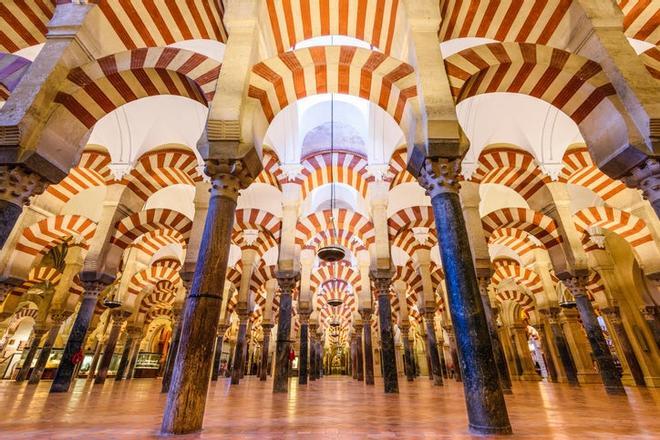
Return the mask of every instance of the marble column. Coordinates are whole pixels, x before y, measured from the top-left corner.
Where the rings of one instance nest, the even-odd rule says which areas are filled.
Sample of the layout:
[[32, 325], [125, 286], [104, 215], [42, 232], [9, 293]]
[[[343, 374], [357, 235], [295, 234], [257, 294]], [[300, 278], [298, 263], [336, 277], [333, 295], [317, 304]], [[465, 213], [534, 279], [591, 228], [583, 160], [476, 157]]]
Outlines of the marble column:
[[355, 326], [356, 342], [356, 354], [357, 360], [356, 365], [357, 381], [365, 381], [364, 368], [364, 362], [362, 336], [362, 327], [364, 327], [360, 324]]
[[515, 349], [517, 349], [518, 358], [520, 362], [521, 374], [521, 380], [528, 381], [538, 381], [542, 378], [536, 373], [534, 364], [532, 361], [531, 355], [528, 346], [528, 339], [526, 326], [523, 324], [514, 324], [512, 327], [512, 333], [515, 343]]
[[262, 323], [264, 337], [262, 343], [262, 355], [261, 360], [260, 381], [267, 381], [268, 367], [268, 363], [270, 343], [271, 332], [273, 325], [270, 323]]
[[357, 380], [357, 370], [356, 366], [357, 362], [357, 352], [355, 335], [352, 335], [350, 342], [350, 357], [351, 361], [349, 365], [350, 367], [350, 372], [352, 379]]
[[558, 383], [558, 376], [557, 371], [554, 360], [552, 354], [550, 350], [548, 339], [546, 335], [546, 328], [545, 324], [539, 324], [539, 329], [538, 331], [541, 338], [541, 346], [543, 353], [543, 357], [547, 366], [549, 378], [551, 382]]
[[641, 306], [640, 311], [652, 334], [653, 334], [656, 345], [660, 348], [660, 323], [659, 314], [660, 307], [655, 305], [646, 305], [642, 307]]
[[109, 283], [97, 281], [83, 281], [84, 292], [77, 315], [70, 333], [59, 365], [50, 389], [50, 393], [68, 392], [73, 379], [73, 374], [77, 369], [77, 365], [73, 363], [73, 358], [76, 353], [80, 353], [84, 348], [85, 341], [88, 331], [98, 299], [100, 292], [107, 287]]
[[453, 366], [454, 368], [454, 379], [458, 382], [462, 382], [462, 378], [461, 371], [456, 343], [456, 338], [453, 330], [453, 326], [448, 325], [444, 328], [447, 330], [449, 337], [449, 348]]
[[592, 350], [593, 355], [596, 360], [603, 383], [608, 394], [626, 394], [619, 374], [599, 323], [585, 287], [588, 280], [582, 277], [574, 277], [563, 281], [575, 299], [578, 311]]
[[636, 188], [642, 191], [644, 199], [648, 200], [659, 219], [660, 217], [660, 162], [657, 158], [649, 157], [631, 170], [629, 175], [624, 178], [624, 181], [628, 187]]
[[299, 279], [299, 273], [290, 271], [290, 272], [281, 271], [276, 274], [281, 291], [280, 298], [280, 305], [277, 334], [273, 388], [273, 392], [278, 393], [284, 393], [288, 392], [288, 370], [290, 347], [290, 340], [292, 309], [292, 292], [296, 285]]
[[104, 334], [101, 334], [100, 336], [101, 340], [97, 340], [97, 342], [94, 349], [94, 353], [88, 374], [87, 379], [90, 381], [94, 379], [97, 369], [99, 360], [103, 349], [103, 345], [104, 345], [102, 341], [104, 337]]
[[176, 358], [178, 352], [181, 333], [181, 316], [182, 310], [178, 309], [173, 310], [173, 329], [164, 369], [161, 387], [161, 393], [166, 393], [169, 391]]
[[127, 369], [126, 375], [126, 379], [133, 379], [138, 356], [139, 356], [141, 341], [142, 337], [142, 333], [140, 333], [135, 336], [132, 350], [130, 354], [130, 358]]
[[131, 357], [131, 355], [134, 350], [142, 331], [140, 327], [128, 327], [127, 330], [127, 336], [122, 354], [115, 379], [116, 381], [120, 381], [126, 379], [126, 374], [129, 370], [129, 364]]
[[211, 380], [216, 382], [220, 374], [222, 353], [223, 348], [224, 336], [228, 327], [226, 324], [218, 325], [217, 335], [215, 344], [214, 359], [214, 363]]
[[247, 310], [239, 312], [239, 324], [237, 338], [235, 346], [234, 362], [232, 367], [231, 380], [231, 384], [235, 385], [239, 384], [242, 372], [245, 366], [245, 354], [247, 331], [247, 323], [248, 317]]
[[481, 298], [485, 314], [493, 350], [493, 354], [497, 367], [498, 375], [503, 393], [508, 394], [512, 394], [512, 387], [510, 375], [507, 366], [502, 346], [497, 329], [496, 316], [491, 305], [488, 292], [488, 286], [490, 283], [490, 277], [479, 277], [478, 280]]
[[430, 367], [430, 373], [433, 378], [434, 386], [443, 386], [442, 372], [439, 353], [438, 350], [438, 344], [436, 336], [435, 321], [434, 317], [435, 315], [433, 311], [425, 312], [424, 318], [426, 329], [426, 342]]
[[104, 384], [106, 379], [109, 367], [111, 363], [123, 323], [128, 316], [128, 312], [118, 310], [111, 312], [112, 322], [109, 336], [104, 348], [103, 354], [99, 364], [99, 368], [95, 380], [94, 384]]
[[561, 310], [556, 307], [551, 308], [545, 313], [548, 319], [554, 343], [558, 353], [566, 377], [569, 384], [576, 386], [579, 384], [577, 377], [577, 371], [569, 347], [562, 329], [559, 323], [559, 314]]
[[365, 383], [368, 385], [374, 385], [374, 367], [373, 352], [371, 328], [371, 324], [372, 310], [368, 309], [362, 309], [360, 312], [363, 322], [364, 357], [364, 365]]
[[629, 368], [636, 385], [641, 386], [646, 386], [643, 372], [635, 354], [630, 341], [621, 320], [620, 310], [618, 306], [614, 306], [603, 309], [602, 312], [607, 316], [608, 320], [611, 325], [613, 332], [618, 340], [622, 357], [624, 358]]
[[374, 270], [369, 274], [374, 285], [378, 303], [378, 309], [380, 332], [384, 389], [385, 393], [398, 393], [398, 381], [396, 363], [396, 354], [394, 342], [394, 335], [392, 323], [392, 316], [390, 298], [390, 288], [392, 275], [392, 271]]
[[30, 372], [32, 362], [37, 351], [39, 347], [40, 342], [43, 336], [48, 332], [48, 328], [42, 324], [35, 324], [33, 331], [32, 337], [32, 341], [27, 353], [26, 357], [21, 368], [18, 373], [16, 378], [16, 382], [21, 382], [27, 379]]
[[419, 181], [431, 199], [435, 219], [438, 241], [443, 244], [440, 248], [442, 264], [445, 274], [449, 307], [456, 336], [459, 359], [463, 379], [470, 431], [477, 434], [507, 434], [512, 432], [495, 362], [490, 336], [481, 298], [466, 228], [458, 193], [459, 189], [460, 159], [449, 160], [435, 157], [426, 159], [420, 171]]
[[299, 384], [303, 385], [307, 384], [308, 378], [308, 362], [309, 340], [309, 318], [310, 314], [302, 311], [300, 313], [300, 320], [301, 324], [300, 329], [300, 342], [299, 365]]
[[59, 313], [56, 315], [51, 315], [52, 324], [49, 330], [36, 364], [31, 373], [27, 384], [35, 385], [38, 384], [45, 369], [57, 337], [63, 323], [69, 315], [69, 313]]
[[402, 326], [400, 330], [401, 330], [401, 336], [404, 348], [404, 368], [407, 380], [410, 382], [414, 381], [415, 373], [414, 365], [413, 360], [413, 356], [411, 344], [409, 336], [409, 326]]
[[45, 189], [48, 181], [22, 164], [2, 164], [0, 167], [0, 248], [3, 247], [23, 210], [23, 206], [28, 206], [30, 196], [41, 194]]
[[211, 191], [207, 216], [191, 289], [186, 299], [183, 314], [180, 339], [161, 429], [162, 434], [183, 434], [199, 431], [202, 427], [206, 401], [213, 363], [213, 351], [220, 314], [236, 207], [239, 189], [248, 185], [249, 179], [242, 162], [222, 159], [208, 159], [205, 173], [211, 177]]
[[317, 377], [316, 376], [316, 364], [317, 360], [316, 353], [316, 341], [315, 330], [314, 326], [310, 325], [310, 337], [309, 368], [310, 369], [309, 376], [309, 381], [316, 381]]

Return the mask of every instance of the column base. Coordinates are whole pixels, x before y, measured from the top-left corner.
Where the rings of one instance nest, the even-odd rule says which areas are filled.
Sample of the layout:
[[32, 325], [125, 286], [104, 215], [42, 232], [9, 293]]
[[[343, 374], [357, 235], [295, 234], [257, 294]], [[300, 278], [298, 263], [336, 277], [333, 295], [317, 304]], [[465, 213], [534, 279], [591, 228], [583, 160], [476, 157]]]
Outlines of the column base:
[[476, 426], [470, 423], [468, 426], [470, 433], [478, 435], [509, 435], [513, 434], [511, 426], [495, 427], [488, 427]]
[[605, 386], [606, 393], [609, 395], [620, 395], [625, 396], [626, 394], [625, 388], [623, 386], [619, 387], [609, 387]]

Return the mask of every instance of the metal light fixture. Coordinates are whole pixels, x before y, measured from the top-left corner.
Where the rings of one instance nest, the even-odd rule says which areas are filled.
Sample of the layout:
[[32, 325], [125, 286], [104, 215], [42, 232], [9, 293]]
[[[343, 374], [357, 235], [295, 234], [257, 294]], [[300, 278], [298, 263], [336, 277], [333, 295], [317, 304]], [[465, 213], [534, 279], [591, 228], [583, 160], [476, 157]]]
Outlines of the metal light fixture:
[[114, 309], [119, 307], [123, 304], [119, 301], [118, 294], [118, 284], [114, 284], [116, 285], [114, 286], [111, 294], [105, 297], [104, 302], [103, 300], [103, 305], [109, 309]]
[[561, 308], [569, 309], [576, 308], [576, 302], [573, 296], [567, 289], [563, 289], [563, 291], [558, 301]]
[[[332, 166], [332, 161], [334, 161], [334, 94], [331, 94], [331, 105], [330, 150], [331, 170], [330, 181], [331, 187], [330, 210], [330, 219], [332, 226], [332, 232], [336, 240], [338, 233], [334, 216], [335, 204], [335, 192], [334, 169]], [[329, 245], [322, 248], [317, 252], [317, 256], [323, 261], [333, 263], [343, 260], [346, 255], [345, 249], [337, 245]]]
[[332, 298], [327, 301], [327, 302], [330, 306], [335, 307], [337, 307], [343, 304], [343, 300], [340, 298]]

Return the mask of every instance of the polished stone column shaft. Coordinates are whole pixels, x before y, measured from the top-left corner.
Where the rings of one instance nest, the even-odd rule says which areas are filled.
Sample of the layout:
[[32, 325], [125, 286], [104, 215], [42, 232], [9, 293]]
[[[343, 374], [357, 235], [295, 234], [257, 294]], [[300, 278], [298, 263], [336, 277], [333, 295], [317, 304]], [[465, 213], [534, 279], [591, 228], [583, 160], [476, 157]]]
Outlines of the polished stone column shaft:
[[174, 368], [176, 356], [177, 356], [181, 334], [181, 311], [177, 310], [174, 314], [173, 321], [173, 329], [164, 369], [161, 389], [161, 393], [167, 393], [171, 384], [171, 380]]
[[443, 384], [442, 373], [435, 329], [435, 321], [433, 312], [430, 312], [425, 315], [424, 319], [426, 327], [426, 333], [428, 357], [430, 366], [430, 370], [435, 386], [442, 386]]
[[585, 286], [587, 282], [587, 278], [575, 277], [563, 282], [568, 287], [576, 301], [577, 309], [580, 315], [581, 320], [591, 346], [593, 355], [596, 360], [603, 383], [608, 394], [625, 394], [625, 390], [622, 383], [617, 369], [592, 305], [588, 297]]
[[363, 358], [362, 335], [362, 325], [358, 325], [355, 327], [356, 331], [356, 351], [357, 361], [356, 365], [357, 381], [364, 381], [364, 365]]
[[237, 338], [235, 346], [235, 353], [231, 376], [231, 384], [235, 385], [239, 384], [245, 364], [245, 354], [247, 330], [247, 320], [248, 318], [247, 311], [239, 315], [239, 324]]
[[300, 335], [300, 342], [299, 365], [299, 384], [303, 385], [308, 383], [308, 362], [309, 340], [309, 315], [304, 315], [301, 311], [300, 320], [301, 318]]
[[371, 322], [372, 310], [362, 310], [360, 311], [363, 321], [364, 356], [365, 383], [368, 385], [374, 385], [374, 368], [373, 353], [371, 329]]
[[404, 368], [407, 379], [410, 382], [414, 381], [415, 371], [413, 361], [413, 356], [411, 344], [409, 337], [409, 327], [401, 327], [401, 336], [404, 348]]
[[458, 382], [462, 382], [461, 369], [459, 364], [459, 360], [456, 342], [456, 338], [453, 330], [453, 326], [449, 325], [446, 328], [449, 335], [449, 348], [453, 366], [454, 366], [454, 379]]
[[295, 287], [299, 277], [298, 273], [290, 272], [279, 272], [277, 275], [279, 285], [281, 290], [280, 299], [280, 308], [278, 321], [277, 338], [275, 361], [275, 368], [273, 386], [273, 392], [288, 392], [288, 380], [290, 344], [291, 319], [292, 313], [292, 291]]
[[458, 192], [459, 186], [460, 159], [449, 160], [438, 158], [427, 158], [420, 174], [420, 182], [431, 198], [440, 250], [442, 265], [445, 272], [448, 302], [457, 341], [457, 347], [464, 386], [470, 431], [479, 434], [507, 434], [512, 432], [493, 354], [492, 345], [477, 280], [469, 241]]
[[28, 384], [35, 385], [39, 383], [48, 361], [58, 334], [61, 328], [62, 323], [65, 317], [61, 317], [61, 319], [57, 319], [53, 324], [49, 330], [45, 341], [42, 347], [40, 354], [28, 380]]
[[181, 434], [199, 431], [202, 427], [206, 401], [213, 363], [213, 352], [221, 308], [233, 227], [239, 189], [246, 184], [242, 162], [208, 159], [206, 169], [207, 175], [211, 176], [211, 192], [203, 235], [191, 288], [185, 302], [181, 327], [181, 334], [161, 429], [163, 434]]
[[539, 324], [539, 333], [541, 337], [542, 350], [550, 378], [551, 381], [555, 383], [558, 382], [558, 376], [557, 371], [553, 357], [550, 351], [548, 339], [546, 333], [546, 328], [545, 324]]
[[217, 381], [220, 374], [222, 353], [223, 350], [224, 336], [228, 327], [227, 325], [223, 324], [218, 326], [217, 336], [216, 338], [214, 356], [214, 363], [212, 373], [212, 381]]
[[133, 347], [134, 341], [133, 336], [129, 333], [126, 339], [120, 360], [120, 361], [115, 378], [115, 381], [123, 381], [129, 361], [129, 357]]
[[396, 362], [396, 354], [395, 350], [390, 297], [390, 289], [392, 274], [390, 271], [372, 271], [370, 275], [375, 287], [375, 291], [378, 301], [378, 311], [381, 339], [381, 350], [383, 373], [384, 391], [387, 393], [398, 393], [398, 382]]
[[103, 355], [100, 361], [99, 367], [94, 384], [103, 384], [106, 379], [109, 367], [111, 363], [124, 320], [126, 316], [120, 312], [112, 312], [112, 323], [110, 333], [104, 349]]
[[59, 365], [50, 389], [50, 393], [65, 392], [67, 393], [73, 380], [74, 373], [77, 369], [77, 365], [73, 363], [73, 358], [76, 353], [80, 353], [83, 350], [89, 327], [98, 299], [99, 294], [107, 285], [107, 283], [93, 281], [91, 282], [83, 282], [85, 290], [83, 296], [77, 315], [70, 333]]
[[[98, 363], [100, 359], [102, 353], [103, 347], [103, 341], [97, 340], [94, 348], [94, 352], [87, 378], [87, 380], [93, 380], [95, 376], [96, 372], [98, 368]], [[102, 333], [101, 338], [105, 337]]]
[[261, 367], [260, 372], [260, 381], [264, 381], [267, 380], [268, 370], [268, 362], [270, 343], [271, 330], [274, 325], [267, 323], [266, 324], [262, 324], [264, 337], [263, 336], [262, 347]]
[[493, 310], [489, 299], [487, 286], [490, 282], [490, 278], [482, 277], [478, 279], [483, 307], [485, 313], [492, 345], [493, 354], [496, 364], [501, 387], [505, 394], [512, 394], [512, 386], [510, 374], [507, 365], [501, 341], [497, 330], [496, 319], [496, 315]]
[[547, 314], [548, 320], [554, 343], [558, 353], [566, 377], [569, 384], [575, 386], [579, 385], [576, 367], [571, 354], [564, 334], [558, 320], [559, 318], [560, 309], [556, 307], [548, 309]]
[[635, 354], [622, 322], [618, 305], [601, 310], [606, 314], [615, 334], [619, 342], [623, 357], [625, 358], [636, 385], [641, 386], [646, 386], [643, 372]]
[[21, 382], [27, 379], [30, 371], [31, 365], [33, 361], [35, 355], [39, 347], [39, 344], [43, 336], [48, 330], [47, 328], [42, 326], [37, 326], [35, 323], [35, 327], [33, 330], [32, 342], [28, 351], [26, 357], [20, 370], [16, 378], [16, 382]]
[[[317, 360], [316, 351], [316, 344], [314, 336], [310, 336], [310, 340], [309, 365], [310, 363], [309, 372], [309, 380], [314, 381], [317, 379], [316, 374], [316, 364]], [[314, 331], [310, 329], [310, 334], [313, 335]]]

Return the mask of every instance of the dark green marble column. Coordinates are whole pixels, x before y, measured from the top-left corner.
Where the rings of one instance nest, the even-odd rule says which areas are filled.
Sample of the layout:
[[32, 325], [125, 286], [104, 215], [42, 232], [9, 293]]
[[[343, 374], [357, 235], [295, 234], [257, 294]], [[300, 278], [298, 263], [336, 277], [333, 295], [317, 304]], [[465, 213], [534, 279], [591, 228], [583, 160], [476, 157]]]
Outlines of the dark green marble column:
[[51, 315], [52, 324], [49, 330], [45, 341], [42, 347], [40, 354], [28, 380], [28, 384], [35, 385], [39, 383], [46, 366], [62, 324], [68, 315], [69, 314], [63, 314], [56, 317]]
[[216, 382], [220, 374], [222, 353], [223, 348], [224, 336], [229, 325], [224, 324], [220, 324], [218, 327], [216, 340], [214, 354], [214, 362], [211, 380]]
[[97, 374], [94, 383], [97, 384], [101, 384], [105, 383], [107, 375], [121, 330], [123, 324], [128, 316], [128, 312], [118, 310], [111, 312], [112, 322], [110, 333], [107, 341], [105, 345], [103, 354], [100, 360]]
[[626, 360], [636, 385], [641, 386], [646, 386], [643, 372], [631, 344], [622, 322], [619, 308], [618, 305], [601, 310], [606, 314], [613, 331], [617, 336], [622, 353], [622, 355]]
[[512, 386], [511, 379], [507, 365], [502, 344], [499, 338], [496, 321], [496, 314], [493, 310], [489, 297], [488, 290], [488, 286], [490, 283], [490, 277], [481, 277], [478, 279], [481, 297], [485, 313], [492, 345], [493, 354], [496, 364], [501, 387], [505, 394], [512, 394]]
[[273, 392], [278, 393], [284, 393], [288, 392], [288, 381], [290, 342], [291, 319], [292, 313], [292, 292], [298, 281], [299, 277], [299, 273], [295, 272], [278, 272], [277, 277], [281, 291], [280, 298], [280, 307], [278, 320], [277, 341], [275, 359], [275, 366], [273, 386]]
[[381, 349], [384, 389], [385, 393], [398, 393], [398, 382], [396, 362], [396, 356], [392, 323], [392, 317], [390, 297], [390, 288], [392, 275], [392, 271], [374, 270], [370, 274], [378, 301], [378, 312], [381, 336]]
[[260, 381], [266, 381], [268, 373], [268, 363], [271, 332], [273, 325], [269, 323], [264, 323], [266, 324], [262, 324], [264, 337], [262, 343], [262, 353], [261, 362], [260, 377]]
[[578, 386], [577, 371], [564, 334], [559, 322], [559, 314], [562, 310], [557, 307], [553, 307], [546, 311], [541, 311], [547, 316], [554, 343], [558, 353], [565, 374], [567, 378], [568, 383], [574, 386]]
[[404, 368], [407, 380], [410, 382], [414, 381], [415, 371], [413, 360], [413, 354], [411, 345], [409, 337], [409, 327], [403, 326], [401, 329], [401, 337], [404, 348], [404, 362], [405, 368]]
[[459, 197], [459, 183], [460, 159], [450, 160], [439, 158], [427, 158], [420, 172], [419, 182], [426, 190], [431, 199], [434, 215], [442, 263], [445, 274], [449, 307], [456, 336], [458, 356], [464, 386], [470, 431], [477, 434], [508, 434], [512, 433], [504, 398], [499, 379], [487, 322], [476, 277], [470, 245]]
[[578, 311], [592, 349], [592, 353], [596, 361], [603, 383], [608, 394], [626, 394], [619, 374], [592, 305], [590, 301], [585, 287], [588, 282], [587, 277], [574, 277], [563, 281], [575, 299]]
[[245, 366], [245, 354], [247, 330], [247, 318], [248, 320], [247, 309], [245, 313], [241, 313], [239, 317], [239, 325], [236, 343], [235, 346], [234, 363], [232, 367], [231, 380], [231, 385], [239, 385], [241, 374]]
[[299, 365], [299, 384], [303, 385], [307, 384], [308, 378], [308, 362], [309, 340], [309, 313], [300, 312], [300, 319], [301, 323], [300, 332], [300, 342]]
[[357, 361], [356, 365], [357, 381], [364, 381], [364, 368], [362, 338], [362, 327], [364, 327], [360, 324], [355, 326], [356, 338], [356, 353]]
[[26, 357], [21, 368], [18, 373], [16, 378], [16, 382], [21, 382], [26, 380], [30, 372], [31, 366], [37, 351], [39, 347], [40, 342], [44, 334], [48, 331], [48, 327], [47, 327], [42, 324], [35, 324], [32, 335], [32, 341], [27, 353]]
[[426, 327], [426, 342], [430, 367], [430, 372], [432, 376], [435, 386], [443, 386], [442, 372], [439, 355], [435, 327], [434, 311], [430, 311], [424, 314], [424, 319]]

